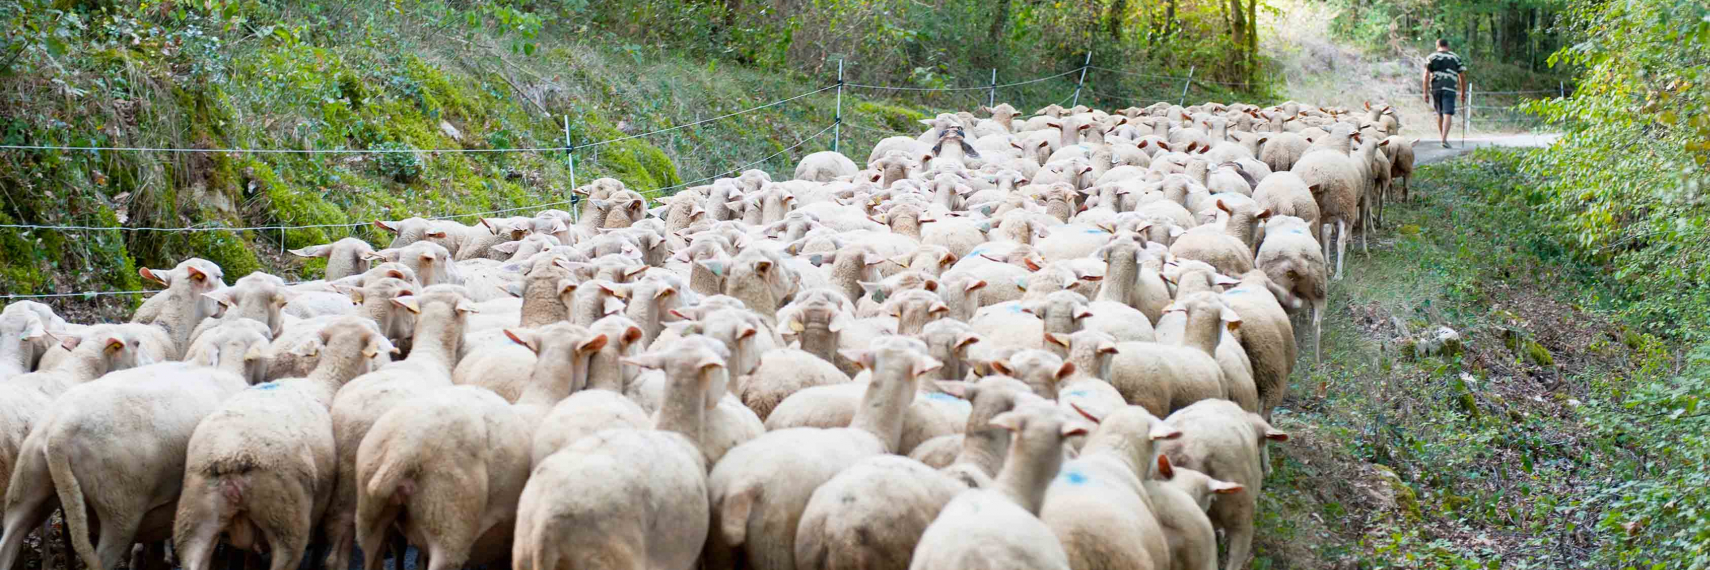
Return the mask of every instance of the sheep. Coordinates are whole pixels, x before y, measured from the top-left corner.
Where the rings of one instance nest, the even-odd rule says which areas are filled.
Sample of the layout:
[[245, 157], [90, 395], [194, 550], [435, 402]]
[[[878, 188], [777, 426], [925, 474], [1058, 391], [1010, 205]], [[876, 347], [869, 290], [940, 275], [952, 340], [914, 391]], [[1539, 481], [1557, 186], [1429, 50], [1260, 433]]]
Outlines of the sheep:
[[[352, 380], [335, 395], [331, 410], [338, 457], [338, 471], [334, 494], [323, 520], [328, 545], [327, 565], [332, 568], [347, 568], [354, 543], [358, 490], [364, 488], [357, 478], [357, 450], [373, 425], [384, 414], [412, 396], [451, 385], [451, 374], [456, 365], [467, 317], [473, 306], [460, 285], [436, 285], [425, 288], [419, 295], [393, 298], [391, 302], [410, 311], [415, 321], [411, 352], [405, 358]], [[369, 560], [379, 562], [376, 555]]]
[[[1249, 356], [1236, 335], [1240, 321], [1231, 321], [1227, 331], [1219, 331], [1215, 347], [1212, 354], [1221, 372], [1221, 380], [1224, 398], [1239, 404], [1243, 409], [1256, 412], [1261, 410], [1258, 390], [1254, 378], [1253, 366]], [[1167, 314], [1159, 321], [1158, 330], [1159, 343], [1184, 345], [1188, 318], [1184, 311]], [[1208, 284], [1203, 289], [1190, 293], [1187, 285], [1178, 290], [1178, 295], [1182, 301], [1210, 296], [1213, 302], [1227, 307], [1227, 302], [1216, 294]], [[1231, 313], [1238, 318], [1240, 313]]]
[[[61, 344], [69, 347], [69, 356], [55, 368], [18, 375], [6, 380], [7, 390], [0, 392], [0, 426], [4, 427], [0, 440], [0, 483], [10, 483], [25, 439], [44, 418], [45, 413], [59, 396], [73, 387], [94, 381], [108, 373], [150, 363], [143, 353], [140, 340], [120, 327], [111, 325], [96, 325], [75, 333], [62, 333]], [[11, 552], [13, 537], [21, 541], [28, 526], [14, 534], [11, 514], [24, 512], [9, 510], [0, 553]]]
[[314, 343], [298, 350], [318, 352], [317, 367], [309, 377], [263, 384], [238, 393], [198, 424], [188, 442], [183, 493], [177, 502], [172, 541], [187, 569], [208, 569], [220, 534], [227, 533], [233, 546], [273, 552], [273, 569], [295, 569], [305, 554], [315, 522], [321, 518], [331, 494], [336, 469], [330, 405], [337, 390], [352, 379], [368, 371], [396, 348], [371, 323], [356, 317], [343, 317], [319, 332]]
[[1419, 139], [1407, 139], [1392, 135], [1386, 139], [1383, 148], [1390, 160], [1391, 174], [1392, 179], [1401, 181], [1400, 201], [1409, 201], [1410, 183], [1415, 166], [1415, 152], [1413, 147]]
[[1162, 417], [1173, 411], [1203, 399], [1225, 397], [1223, 371], [1214, 357], [1221, 328], [1225, 322], [1238, 323], [1238, 317], [1211, 293], [1209, 297], [1195, 296], [1173, 304], [1169, 311], [1187, 311], [1187, 322], [1182, 345], [1136, 342], [1118, 343], [1110, 364], [1110, 383], [1121, 391], [1126, 401], [1143, 406], [1154, 415]]
[[[1244, 217], [1228, 219], [1225, 224], [1228, 228], [1217, 225], [1204, 225], [1188, 230], [1170, 246], [1170, 255], [1180, 258], [1202, 261], [1216, 267], [1221, 274], [1242, 274], [1252, 268], [1252, 248], [1239, 237], [1240, 232], [1232, 228], [1243, 223], [1250, 225], [1253, 218]], [[1270, 216], [1268, 212], [1261, 212], [1266, 217]]]
[[851, 379], [832, 362], [807, 351], [788, 348], [776, 348], [761, 355], [757, 366], [752, 373], [744, 377], [739, 388], [734, 389], [744, 405], [753, 411], [762, 422], [766, 420], [773, 410], [792, 394], [811, 387], [848, 383]]
[[[1156, 470], [1163, 479], [1147, 479], [1143, 482], [1159, 524], [1167, 541], [1170, 555], [1167, 567], [1177, 570], [1215, 570], [1217, 561], [1216, 533], [1206, 513], [1214, 495], [1228, 495], [1241, 492], [1244, 488], [1238, 484], [1213, 479], [1196, 470], [1172, 467], [1167, 456], [1160, 455]], [[1159, 566], [1167, 566], [1160, 561]]]
[[238, 280], [233, 286], [204, 294], [206, 298], [212, 300], [221, 307], [222, 313], [217, 317], [206, 319], [197, 325], [189, 338], [192, 344], [203, 331], [224, 322], [240, 319], [250, 319], [264, 324], [271, 335], [277, 335], [281, 330], [281, 316], [283, 307], [297, 298], [301, 294], [285, 287], [283, 280], [276, 276], [257, 271]]
[[1314, 189], [1310, 187], [1296, 173], [1284, 171], [1266, 178], [1255, 190], [1253, 197], [1257, 207], [1270, 212], [1272, 216], [1292, 216], [1305, 220], [1314, 239], [1318, 239], [1319, 223], [1319, 212]]
[[[443, 388], [416, 396], [382, 415], [364, 438], [357, 454], [358, 482], [357, 543], [366, 552], [379, 552], [387, 531], [395, 520], [410, 542], [424, 546], [436, 568], [458, 568], [471, 559], [503, 558], [503, 554], [474, 549], [477, 543], [509, 543], [517, 513], [517, 502], [532, 466], [532, 434], [535, 426], [556, 403], [587, 383], [591, 355], [608, 344], [608, 336], [579, 326], [559, 322], [539, 330], [507, 330], [507, 334], [538, 356], [527, 387], [515, 406], [482, 389], [464, 386]], [[471, 487], [471, 480], [485, 483]]]
[[707, 395], [723, 377], [722, 345], [702, 339], [682, 339], [668, 352], [643, 353], [629, 358], [637, 366], [666, 369], [669, 380], [665, 402], [651, 430], [627, 429], [600, 431], [543, 460], [523, 491], [512, 558], [517, 569], [550, 570], [565, 565], [578, 568], [609, 564], [619, 567], [641, 567], [685, 570], [694, 568], [708, 533], [707, 464], [701, 448]]
[[196, 257], [181, 262], [170, 271], [160, 271], [139, 267], [139, 274], [144, 278], [167, 286], [166, 290], [151, 297], [140, 306], [133, 315], [131, 322], [154, 326], [166, 332], [170, 340], [166, 359], [181, 360], [190, 343], [192, 333], [202, 320], [213, 315], [215, 302], [203, 296], [224, 287], [222, 270], [213, 263]]
[[814, 491], [805, 508], [796, 533], [795, 556], [796, 568], [817, 570], [837, 568], [906, 569], [920, 535], [948, 502], [967, 488], [952, 477], [913, 459], [880, 454], [848, 467]]
[[366, 272], [370, 266], [370, 261], [363, 256], [375, 250], [368, 242], [354, 237], [347, 237], [332, 243], [310, 246], [288, 251], [293, 255], [304, 258], [326, 258], [326, 264], [323, 274], [325, 279], [330, 281]]
[[1298, 302], [1294, 296], [1268, 278], [1264, 271], [1257, 269], [1241, 276], [1239, 285], [1223, 292], [1222, 298], [1241, 320], [1241, 326], [1232, 334], [1246, 354], [1250, 364], [1259, 402], [1259, 412], [1268, 422], [1272, 410], [1280, 404], [1288, 389], [1288, 378], [1297, 356], [1297, 348], [1287, 309], [1297, 308]]
[[1291, 170], [1309, 148], [1311, 143], [1306, 139], [1298, 134], [1289, 132], [1264, 133], [1257, 140], [1262, 146], [1258, 158], [1262, 161], [1274, 172], [1286, 172]]
[[909, 567], [913, 570], [945, 568], [982, 568], [1016, 570], [1065, 570], [1070, 568], [1068, 556], [1049, 528], [1038, 517], [1047, 489], [1063, 461], [1063, 442], [1068, 438], [1088, 432], [1083, 424], [1067, 419], [1062, 411], [1046, 403], [1024, 405], [992, 419], [991, 424], [1011, 431], [1012, 437], [1004, 467], [990, 488], [964, 492], [950, 502], [920, 537]]
[[740, 558], [757, 570], [782, 570], [794, 568], [794, 537], [803, 511], [814, 489], [860, 459], [899, 450], [904, 408], [914, 399], [918, 379], [941, 367], [921, 341], [899, 337], [887, 337], [874, 342], [870, 351], [847, 351], [844, 355], [874, 373], [850, 428], [776, 430], [732, 449], [713, 467], [707, 482], [712, 505], [712, 528], [704, 550], [703, 567], [715, 569], [732, 568]]
[[1139, 406], [1127, 406], [1108, 412], [1087, 410], [1076, 405], [1076, 412], [1097, 424], [1076, 458], [1063, 464], [1059, 475], [1052, 479], [1045, 492], [1039, 518], [1061, 542], [1073, 568], [1104, 569], [1151, 569], [1168, 567], [1169, 549], [1142, 483], [1151, 477], [1156, 441], [1181, 438], [1181, 432]]
[[34, 301], [23, 300], [10, 303], [0, 313], [0, 381], [36, 370], [42, 358], [55, 343], [51, 335], [64, 334], [67, 328], [65, 321], [53, 313], [52, 308]]
[[195, 363], [239, 375], [252, 385], [265, 381], [268, 371], [269, 363], [265, 351], [272, 339], [271, 332], [260, 322], [247, 319], [234, 319], [207, 330], [200, 335], [187, 351], [185, 361]]
[[451, 251], [441, 245], [430, 242], [418, 242], [399, 248], [389, 248], [377, 251], [366, 255], [371, 261], [394, 262], [399, 263], [413, 271], [422, 286], [439, 284], [462, 284], [462, 277], [456, 270]]
[[1288, 216], [1280, 216], [1267, 221], [1265, 243], [1261, 245], [1255, 264], [1281, 289], [1301, 303], [1309, 306], [1315, 362], [1321, 360], [1320, 342], [1322, 317], [1327, 303], [1328, 267], [1319, 243], [1312, 238], [1304, 220]]
[[[221, 402], [248, 386], [238, 375], [175, 361], [110, 372], [105, 381], [84, 383], [68, 390], [42, 416], [49, 419], [26, 437], [8, 491], [8, 523], [13, 512], [37, 513], [49, 498], [43, 491], [55, 489], [65, 515], [67, 531], [78, 556], [89, 568], [114, 568], [135, 542], [150, 542], [168, 537], [171, 530], [157, 525], [169, 520], [183, 484], [185, 455], [192, 432], [203, 418], [217, 409]], [[99, 545], [92, 543], [88, 512], [92, 508], [100, 524]]]
[[1221, 497], [1211, 505], [1209, 517], [1214, 527], [1224, 533], [1228, 555], [1227, 570], [1235, 570], [1247, 567], [1254, 530], [1253, 523], [1258, 495], [1262, 492], [1263, 467], [1261, 463], [1262, 449], [1267, 441], [1287, 441], [1288, 434], [1274, 429], [1258, 415], [1244, 411], [1230, 401], [1213, 399], [1195, 403], [1168, 416], [1164, 421], [1182, 432], [1182, 436], [1164, 443], [1159, 450], [1175, 466], [1199, 471], [1212, 478], [1240, 485], [1242, 490]]
[[1144, 238], [1136, 232], [1122, 232], [1114, 235], [1093, 257], [1106, 261], [1107, 273], [1095, 301], [1119, 303], [1135, 309], [1144, 315], [1150, 324], [1156, 323], [1162, 312], [1171, 300], [1169, 287], [1157, 269], [1146, 264], [1147, 260], [1160, 257], [1157, 253], [1148, 250]]
[[[856, 418], [870, 378], [866, 375], [858, 375], [851, 382], [833, 383], [805, 388], [796, 391], [772, 408], [764, 424], [767, 431], [806, 427], [827, 428], [850, 426]], [[968, 412], [967, 403], [936, 390], [937, 385], [923, 385], [921, 391], [903, 413], [903, 425], [900, 439], [896, 449], [898, 453], [908, 453], [924, 442], [936, 437], [958, 433]]]
[[[1334, 246], [1337, 252], [1335, 279], [1341, 279], [1348, 238], [1347, 233], [1357, 219], [1359, 204], [1364, 185], [1361, 175], [1363, 171], [1353, 158], [1334, 149], [1320, 149], [1306, 153], [1292, 169], [1310, 188], [1319, 188], [1314, 195], [1319, 205], [1320, 222], [1324, 229], [1317, 235], [1324, 247], [1324, 258], [1329, 259], [1332, 244], [1330, 231], [1334, 225]], [[1332, 135], [1331, 139], [1342, 138], [1345, 146], [1347, 136]]]

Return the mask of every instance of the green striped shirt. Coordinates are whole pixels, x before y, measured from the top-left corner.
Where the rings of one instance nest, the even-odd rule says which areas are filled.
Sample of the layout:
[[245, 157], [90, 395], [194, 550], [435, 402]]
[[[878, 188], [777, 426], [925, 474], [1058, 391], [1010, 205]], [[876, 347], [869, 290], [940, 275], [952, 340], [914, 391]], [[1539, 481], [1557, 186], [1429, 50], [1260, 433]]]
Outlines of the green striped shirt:
[[1466, 72], [1466, 67], [1460, 56], [1452, 52], [1443, 51], [1433, 53], [1427, 57], [1426, 66], [1431, 75], [1431, 84], [1433, 89], [1443, 89], [1454, 90], [1459, 88], [1459, 74]]

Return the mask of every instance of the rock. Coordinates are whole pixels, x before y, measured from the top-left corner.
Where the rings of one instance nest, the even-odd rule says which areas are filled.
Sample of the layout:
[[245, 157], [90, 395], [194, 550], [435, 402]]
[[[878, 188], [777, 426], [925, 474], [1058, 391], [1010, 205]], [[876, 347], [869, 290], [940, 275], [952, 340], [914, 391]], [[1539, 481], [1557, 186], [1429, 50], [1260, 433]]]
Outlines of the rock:
[[1461, 353], [1463, 346], [1462, 336], [1455, 330], [1445, 326], [1440, 326], [1434, 330], [1424, 332], [1403, 342], [1402, 349], [1403, 355], [1415, 359], [1430, 356], [1452, 357]]
[[1524, 362], [1546, 368], [1554, 367], [1554, 361], [1553, 356], [1548, 349], [1519, 330], [1515, 329], [1505, 329], [1503, 333], [1504, 343], [1517, 358]]
[[439, 124], [439, 128], [444, 135], [454, 140], [461, 141], [462, 139], [462, 133], [454, 126], [447, 121], [442, 120]]

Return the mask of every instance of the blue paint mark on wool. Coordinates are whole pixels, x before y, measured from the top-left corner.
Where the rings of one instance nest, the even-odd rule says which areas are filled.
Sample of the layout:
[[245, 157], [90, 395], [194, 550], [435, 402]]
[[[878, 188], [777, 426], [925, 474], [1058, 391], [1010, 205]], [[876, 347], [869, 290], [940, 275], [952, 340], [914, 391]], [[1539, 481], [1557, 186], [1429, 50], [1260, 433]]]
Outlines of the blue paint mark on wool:
[[277, 389], [280, 385], [276, 382], [268, 382], [262, 384], [256, 385], [254, 388], [258, 390], [262, 390], [265, 391]]
[[1061, 477], [1069, 483], [1073, 485], [1084, 485], [1089, 479], [1085, 474], [1077, 470], [1071, 470], [1065, 470]]

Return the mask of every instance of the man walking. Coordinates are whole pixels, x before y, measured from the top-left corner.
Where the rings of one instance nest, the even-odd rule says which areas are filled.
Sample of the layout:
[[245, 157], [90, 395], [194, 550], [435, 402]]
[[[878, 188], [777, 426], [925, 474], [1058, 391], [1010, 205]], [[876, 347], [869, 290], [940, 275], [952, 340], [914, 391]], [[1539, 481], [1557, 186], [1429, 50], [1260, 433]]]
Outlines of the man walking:
[[1465, 65], [1460, 56], [1449, 50], [1449, 45], [1447, 39], [1438, 39], [1436, 45], [1436, 51], [1427, 57], [1423, 82], [1426, 102], [1432, 106], [1437, 116], [1437, 123], [1440, 133], [1440, 142], [1444, 148], [1451, 148], [1447, 140], [1452, 129], [1453, 117], [1456, 111], [1456, 103], [1457, 93], [1461, 104], [1466, 102], [1466, 84]]

